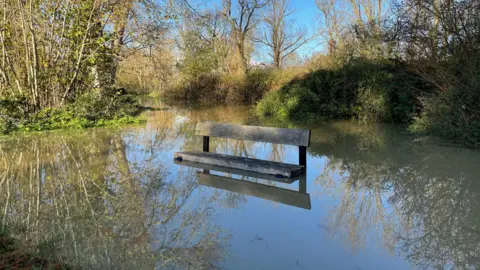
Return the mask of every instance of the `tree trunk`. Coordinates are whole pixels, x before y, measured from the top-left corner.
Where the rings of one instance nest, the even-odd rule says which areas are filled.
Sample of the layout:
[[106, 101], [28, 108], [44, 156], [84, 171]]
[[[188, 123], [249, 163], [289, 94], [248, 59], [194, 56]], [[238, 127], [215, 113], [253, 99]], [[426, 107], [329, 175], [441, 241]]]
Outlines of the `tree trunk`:
[[434, 0], [433, 3], [433, 26], [430, 32], [431, 43], [432, 49], [431, 54], [432, 52], [432, 61], [435, 62], [437, 61], [438, 53], [438, 44], [439, 46], [438, 39], [438, 32], [440, 12], [439, 7], [439, 0]]
[[115, 38], [113, 44], [113, 58], [110, 76], [111, 84], [115, 84], [119, 64], [121, 59], [121, 50], [125, 43], [125, 35], [128, 23], [130, 13], [133, 6], [133, 0], [126, 0], [118, 5], [118, 9], [114, 18], [114, 36]]
[[277, 49], [274, 50], [274, 67], [279, 68], [283, 67], [282, 66], [281, 51], [278, 47]]
[[244, 74], [247, 74], [249, 70], [248, 69], [248, 61], [245, 50], [245, 42], [244, 38], [241, 38], [237, 44], [238, 49], [239, 51], [241, 66], [242, 70]]

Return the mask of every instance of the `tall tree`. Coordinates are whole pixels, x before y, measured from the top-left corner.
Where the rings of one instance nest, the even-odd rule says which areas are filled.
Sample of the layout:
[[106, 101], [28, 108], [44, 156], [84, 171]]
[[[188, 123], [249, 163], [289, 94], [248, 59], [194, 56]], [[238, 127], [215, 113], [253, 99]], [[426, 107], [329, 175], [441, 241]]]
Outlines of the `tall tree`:
[[186, 78], [197, 78], [203, 75], [214, 72], [228, 71], [227, 58], [231, 45], [229, 41], [230, 27], [222, 15], [215, 11], [206, 11], [204, 12], [187, 13], [183, 15], [183, 21], [178, 31], [179, 35], [178, 46], [182, 54], [183, 61], [180, 70]]
[[323, 20], [325, 27], [326, 38], [328, 41], [328, 50], [329, 54], [335, 54], [336, 51], [340, 44], [342, 34], [343, 34], [346, 28], [345, 21], [345, 13], [341, 10], [342, 8], [337, 0], [316, 0], [316, 4], [322, 15]]
[[237, 0], [236, 11], [232, 5], [232, 0], [222, 0], [223, 8], [222, 15], [227, 19], [232, 29], [232, 35], [237, 49], [241, 59], [241, 66], [244, 73], [248, 73], [250, 56], [247, 52], [246, 44], [247, 38], [257, 26], [260, 20], [256, 14], [259, 10], [267, 5], [268, 0]]
[[0, 12], [4, 22], [0, 28], [0, 47], [2, 51], [2, 60], [0, 71], [8, 96], [14, 98], [26, 98], [32, 111], [45, 107], [58, 105], [81, 94], [85, 90], [90, 88], [89, 81], [91, 67], [94, 60], [92, 56], [103, 46], [106, 34], [101, 31], [105, 16], [111, 6], [106, 0], [66, 1], [28, 0], [24, 1], [4, 1]]
[[363, 57], [374, 58], [378, 56], [383, 57], [391, 52], [391, 46], [384, 44], [386, 39], [384, 31], [385, 30], [384, 19], [385, 7], [387, 4], [387, 0], [316, 0], [317, 6], [321, 13], [328, 43], [328, 48], [329, 54], [333, 54], [342, 55], [347, 58], [355, 55], [360, 55]]
[[289, 17], [296, 11], [290, 7], [290, 0], [269, 0], [267, 12], [264, 15], [263, 19], [265, 26], [262, 38], [255, 40], [264, 44], [271, 50], [268, 54], [272, 57], [275, 68], [276, 67], [281, 69], [284, 59], [295, 52], [301, 47], [307, 43], [313, 38], [307, 37], [305, 32], [296, 30], [293, 21], [289, 20]]
[[111, 69], [111, 83], [115, 83], [119, 62], [138, 51], [155, 46], [160, 39], [164, 38], [167, 28], [167, 22], [169, 18], [178, 12], [178, 8], [183, 6], [187, 0], [163, 0], [159, 1], [151, 0], [113, 0], [113, 7], [109, 22], [112, 24], [112, 43], [113, 63]]
[[138, 0], [35, 0], [10, 1], [0, 3], [0, 17], [3, 21], [0, 25], [0, 93], [12, 98], [26, 98], [30, 109], [35, 111], [47, 107], [58, 106], [74, 100], [85, 92], [97, 87], [111, 87], [115, 82], [118, 62], [122, 59], [125, 51], [134, 53], [136, 49], [150, 46], [152, 40], [158, 39], [164, 32], [165, 20], [162, 16], [169, 10], [160, 4], [168, 1]]
[[112, 14], [113, 30], [113, 51], [114, 55], [113, 59], [114, 61], [111, 70], [111, 83], [115, 82], [118, 65], [120, 58], [120, 53], [123, 46], [126, 42], [126, 34], [129, 19], [133, 11], [134, 0], [118, 0], [114, 7]]

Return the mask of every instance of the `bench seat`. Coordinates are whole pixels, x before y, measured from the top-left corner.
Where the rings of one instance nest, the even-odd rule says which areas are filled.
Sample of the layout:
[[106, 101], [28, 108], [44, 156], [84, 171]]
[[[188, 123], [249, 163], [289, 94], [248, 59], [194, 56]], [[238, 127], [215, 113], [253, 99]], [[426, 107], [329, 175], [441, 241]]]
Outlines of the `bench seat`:
[[185, 161], [187, 160], [180, 161], [174, 160], [174, 164], [184, 166], [196, 168], [204, 170], [210, 171], [215, 171], [223, 173], [249, 177], [273, 181], [281, 183], [291, 184], [299, 180], [299, 177], [293, 177], [289, 178], [283, 177], [278, 177], [275, 175], [261, 173], [245, 170], [236, 169], [197, 162]]
[[213, 165], [235, 169], [242, 170], [251, 171], [259, 173], [274, 175], [278, 177], [284, 177], [288, 178], [295, 177], [301, 174], [305, 171], [305, 166], [301, 165], [290, 164], [270, 161], [235, 156], [206, 152], [194, 152], [188, 151], [186, 152], [177, 152], [174, 156], [177, 161], [186, 161], [195, 162]]

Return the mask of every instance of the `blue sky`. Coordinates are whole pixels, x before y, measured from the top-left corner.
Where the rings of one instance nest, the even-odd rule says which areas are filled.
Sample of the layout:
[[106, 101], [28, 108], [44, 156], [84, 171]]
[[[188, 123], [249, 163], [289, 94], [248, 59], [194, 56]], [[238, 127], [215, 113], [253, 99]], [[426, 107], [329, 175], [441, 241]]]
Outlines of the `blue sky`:
[[[314, 0], [291, 0], [291, 6], [296, 10], [293, 14], [291, 19], [296, 21], [299, 27], [303, 28], [307, 31], [309, 35], [318, 35], [321, 25], [319, 17], [320, 17], [320, 12], [317, 7]], [[315, 52], [322, 51], [324, 47], [321, 38], [316, 38], [311, 42], [300, 49], [298, 52], [301, 56], [309, 56]]]
[[[296, 27], [306, 31], [309, 36], [318, 34], [321, 27], [319, 16], [320, 13], [315, 4], [315, 0], [290, 0], [291, 7], [295, 10], [290, 19], [295, 21]], [[298, 50], [297, 53], [302, 57], [309, 56], [313, 53], [322, 51], [325, 48], [321, 38], [318, 38], [313, 40]], [[256, 55], [253, 56], [253, 60], [257, 61], [268, 62], [270, 61], [269, 57], [265, 50], [262, 46], [258, 45]], [[216, 0], [204, 1], [200, 0], [196, 3], [204, 2], [208, 9], [221, 8], [221, 0]], [[234, 0], [231, 2], [236, 3], [236, 1]]]

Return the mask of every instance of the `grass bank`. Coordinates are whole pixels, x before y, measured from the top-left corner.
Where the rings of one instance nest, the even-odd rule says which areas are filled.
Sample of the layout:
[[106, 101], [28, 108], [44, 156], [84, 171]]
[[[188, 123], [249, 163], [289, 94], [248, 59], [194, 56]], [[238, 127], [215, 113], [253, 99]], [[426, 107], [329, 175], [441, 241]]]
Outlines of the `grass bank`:
[[59, 107], [47, 108], [37, 111], [32, 111], [26, 99], [18, 98], [4, 99], [0, 101], [0, 134], [8, 134], [14, 132], [24, 132], [41, 131], [61, 129], [79, 129], [91, 127], [109, 126], [113, 126], [136, 123], [144, 121], [138, 117], [143, 108], [134, 97], [122, 91], [109, 90], [111, 91], [94, 91], [81, 96], [72, 103]]
[[297, 121], [309, 121], [319, 119], [341, 119], [353, 117], [365, 122], [379, 122], [408, 123], [418, 108], [416, 97], [416, 90], [428, 88], [419, 77], [409, 72], [401, 66], [387, 62], [375, 62], [362, 59], [358, 59], [347, 64], [318, 69], [300, 77], [296, 78], [285, 85], [278, 91], [270, 92], [261, 100], [257, 103], [254, 110], [257, 115], [263, 117], [272, 117], [280, 120]]

